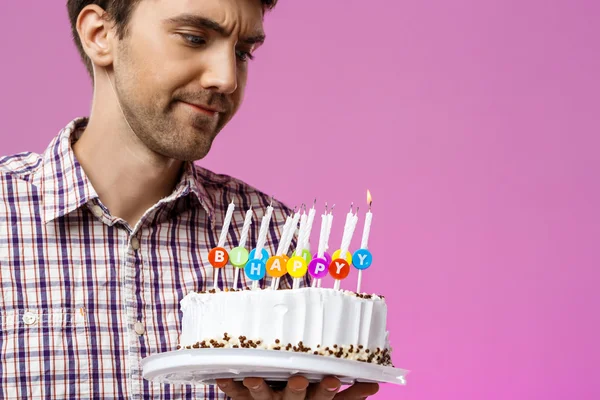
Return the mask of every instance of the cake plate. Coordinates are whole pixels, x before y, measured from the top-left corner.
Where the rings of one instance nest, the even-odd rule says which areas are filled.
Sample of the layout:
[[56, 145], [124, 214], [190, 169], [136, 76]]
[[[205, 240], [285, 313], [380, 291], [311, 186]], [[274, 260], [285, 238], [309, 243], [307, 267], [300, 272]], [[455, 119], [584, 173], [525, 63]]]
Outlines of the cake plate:
[[216, 379], [230, 378], [241, 380], [247, 377], [261, 377], [271, 384], [288, 380], [292, 375], [302, 375], [312, 382], [318, 382], [327, 376], [335, 376], [345, 385], [361, 382], [391, 383], [405, 386], [405, 377], [407, 370], [350, 360], [311, 354], [260, 349], [232, 348], [208, 348], [206, 349], [183, 349], [152, 355], [142, 360], [143, 377], [148, 380], [171, 384], [214, 384]]

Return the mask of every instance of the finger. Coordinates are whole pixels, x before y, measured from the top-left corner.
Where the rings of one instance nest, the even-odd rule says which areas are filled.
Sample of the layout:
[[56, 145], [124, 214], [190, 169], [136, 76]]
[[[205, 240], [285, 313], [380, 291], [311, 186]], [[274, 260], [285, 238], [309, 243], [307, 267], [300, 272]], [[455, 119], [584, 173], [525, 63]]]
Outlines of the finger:
[[379, 389], [379, 385], [376, 383], [357, 383], [337, 394], [334, 400], [352, 400], [363, 399], [369, 396], [373, 395], [377, 393]]
[[341, 386], [341, 382], [337, 378], [331, 377], [326, 377], [317, 385], [315, 385], [309, 389], [309, 394], [308, 398], [315, 400], [327, 400], [334, 399], [335, 395], [339, 390]]
[[240, 382], [233, 381], [233, 379], [217, 379], [216, 383], [220, 390], [224, 392], [228, 396], [237, 400], [250, 399], [250, 394], [247, 388]]
[[304, 400], [306, 396], [307, 388], [309, 384], [308, 380], [304, 377], [300, 376], [292, 376], [288, 381], [288, 383], [283, 393], [283, 400]]
[[245, 378], [243, 381], [243, 385], [248, 389], [251, 399], [258, 400], [273, 400], [273, 391], [269, 387], [264, 381], [263, 379], [257, 378]]

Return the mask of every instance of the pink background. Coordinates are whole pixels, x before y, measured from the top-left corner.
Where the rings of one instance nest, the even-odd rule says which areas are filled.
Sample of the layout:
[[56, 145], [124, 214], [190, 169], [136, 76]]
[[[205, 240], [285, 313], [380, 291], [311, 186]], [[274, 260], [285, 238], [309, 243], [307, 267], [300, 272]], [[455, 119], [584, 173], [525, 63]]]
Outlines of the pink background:
[[[377, 399], [591, 399], [600, 397], [597, 370], [599, 363], [599, 245], [600, 232], [598, 171], [600, 67], [599, 24], [600, 3], [596, 1], [489, 0], [367, 1], [284, 0], [267, 19], [268, 41], [252, 65], [246, 104], [235, 121], [223, 132], [202, 165], [219, 172], [235, 175], [292, 205], [311, 201], [338, 203], [333, 240], [337, 248], [341, 239], [340, 224], [352, 200], [364, 207], [366, 188], [371, 189], [374, 199], [371, 247], [377, 262], [365, 275], [365, 289], [385, 294], [389, 303], [389, 322], [396, 366], [411, 370], [406, 387], [383, 386]], [[89, 113], [91, 93], [88, 77], [70, 40], [64, 1], [0, 2], [0, 44], [2, 51], [0, 105], [4, 122], [0, 155], [29, 150], [40, 152], [70, 119]], [[363, 212], [352, 247], [359, 246]], [[356, 275], [342, 286], [352, 288]]]

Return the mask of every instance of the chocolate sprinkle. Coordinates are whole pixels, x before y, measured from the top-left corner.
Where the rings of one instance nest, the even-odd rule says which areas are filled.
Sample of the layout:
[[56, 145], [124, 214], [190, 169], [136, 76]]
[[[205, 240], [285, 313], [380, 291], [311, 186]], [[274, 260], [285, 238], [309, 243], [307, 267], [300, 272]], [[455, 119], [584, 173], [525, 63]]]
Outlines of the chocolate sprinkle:
[[362, 345], [357, 344], [341, 345], [335, 343], [331, 349], [329, 346], [323, 348], [321, 344], [315, 344], [315, 350], [305, 345], [301, 340], [296, 345], [289, 343], [283, 348], [280, 339], [275, 339], [274, 344], [265, 343], [262, 339], [248, 339], [243, 335], [239, 335], [239, 342], [231, 338], [226, 331], [221, 339], [208, 339], [197, 342], [191, 345], [182, 346], [181, 344], [177, 345], [177, 349], [232, 348], [246, 348], [283, 351], [283, 350], [314, 355], [333, 357], [361, 362], [372, 363], [387, 366], [393, 366], [391, 358], [391, 349], [385, 348], [381, 348], [369, 349]]

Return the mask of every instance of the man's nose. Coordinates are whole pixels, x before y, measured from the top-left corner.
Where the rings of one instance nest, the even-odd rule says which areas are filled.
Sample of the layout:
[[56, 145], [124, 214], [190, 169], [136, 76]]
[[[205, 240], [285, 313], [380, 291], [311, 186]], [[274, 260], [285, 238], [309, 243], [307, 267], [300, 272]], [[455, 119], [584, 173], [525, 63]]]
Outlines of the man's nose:
[[200, 83], [204, 89], [211, 90], [226, 94], [233, 93], [237, 88], [237, 62], [235, 52], [230, 49], [220, 48], [205, 54], [203, 72], [201, 76]]

